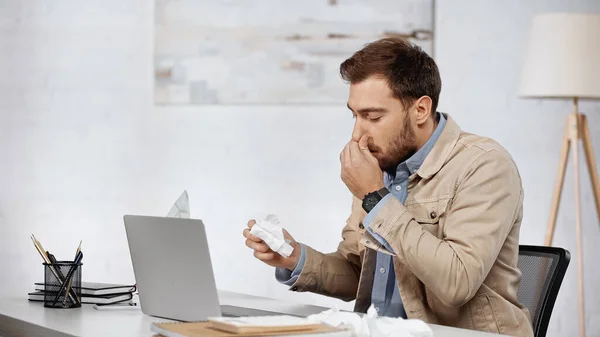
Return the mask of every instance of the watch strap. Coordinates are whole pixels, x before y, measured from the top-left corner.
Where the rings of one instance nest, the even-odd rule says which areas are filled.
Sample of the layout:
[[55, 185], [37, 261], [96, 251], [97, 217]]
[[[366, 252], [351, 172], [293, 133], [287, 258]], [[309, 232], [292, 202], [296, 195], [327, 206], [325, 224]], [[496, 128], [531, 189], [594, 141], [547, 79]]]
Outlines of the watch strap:
[[390, 193], [389, 189], [385, 187], [384, 187], [377, 191], [377, 193], [381, 196], [382, 200], [386, 195]]

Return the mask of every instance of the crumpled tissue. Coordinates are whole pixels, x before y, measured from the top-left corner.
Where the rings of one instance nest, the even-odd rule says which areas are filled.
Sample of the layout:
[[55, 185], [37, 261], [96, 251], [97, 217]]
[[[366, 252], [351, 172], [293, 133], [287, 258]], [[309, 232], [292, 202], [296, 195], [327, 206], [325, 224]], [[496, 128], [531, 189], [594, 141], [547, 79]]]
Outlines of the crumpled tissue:
[[291, 242], [285, 239], [283, 233], [283, 228], [279, 224], [278, 216], [272, 215], [268, 215], [263, 221], [257, 221], [255, 225], [251, 227], [250, 233], [262, 239], [273, 251], [278, 253], [284, 257], [289, 257], [293, 251], [293, 247], [289, 243]]
[[189, 199], [188, 194], [186, 190], [184, 190], [172, 207], [168, 213], [166, 217], [183, 218], [190, 219], [190, 210]]
[[371, 305], [366, 314], [362, 316], [356, 313], [350, 312], [342, 312], [335, 308], [316, 314], [308, 316], [307, 319], [323, 323], [335, 327], [351, 330], [353, 337], [433, 337], [433, 332], [429, 326], [422, 320], [397, 318], [378, 316], [378, 315], [373, 305]]

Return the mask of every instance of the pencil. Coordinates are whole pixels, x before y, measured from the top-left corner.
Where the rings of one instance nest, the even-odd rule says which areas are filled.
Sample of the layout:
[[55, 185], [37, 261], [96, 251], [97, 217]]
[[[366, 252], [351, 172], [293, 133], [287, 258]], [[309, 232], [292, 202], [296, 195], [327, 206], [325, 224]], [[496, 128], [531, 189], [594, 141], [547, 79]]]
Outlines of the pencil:
[[79, 248], [77, 248], [75, 257], [75, 259], [81, 250], [81, 246], [82, 242], [81, 239], [78, 247]]

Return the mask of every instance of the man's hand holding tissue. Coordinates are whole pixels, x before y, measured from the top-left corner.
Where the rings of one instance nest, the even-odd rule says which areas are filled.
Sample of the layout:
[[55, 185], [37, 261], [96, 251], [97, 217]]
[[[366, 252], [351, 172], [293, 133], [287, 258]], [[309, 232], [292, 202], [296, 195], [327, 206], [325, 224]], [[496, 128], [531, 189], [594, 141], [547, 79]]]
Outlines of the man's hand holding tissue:
[[378, 161], [370, 151], [368, 142], [369, 138], [364, 134], [359, 141], [353, 139], [348, 143], [340, 154], [341, 170], [341, 178], [353, 195], [359, 199], [362, 200], [366, 194], [376, 191], [384, 187], [383, 178], [383, 174]]
[[281, 268], [285, 268], [292, 270], [295, 268], [300, 258], [301, 252], [300, 244], [295, 241], [288, 232], [284, 228], [283, 233], [284, 237], [289, 243], [293, 249], [292, 253], [287, 258], [274, 251], [261, 239], [250, 232], [252, 228], [256, 223], [255, 219], [248, 222], [248, 228], [244, 229], [243, 234], [246, 239], [245, 245], [254, 250], [254, 256], [258, 259], [271, 266]]

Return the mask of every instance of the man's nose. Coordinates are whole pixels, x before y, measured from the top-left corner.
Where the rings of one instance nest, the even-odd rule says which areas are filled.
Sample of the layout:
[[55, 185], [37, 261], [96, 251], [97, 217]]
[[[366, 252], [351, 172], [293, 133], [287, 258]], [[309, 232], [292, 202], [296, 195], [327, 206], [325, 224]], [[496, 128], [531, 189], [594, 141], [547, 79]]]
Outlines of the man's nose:
[[356, 120], [352, 134], [352, 140], [358, 142], [362, 136], [364, 132], [362, 129], [358, 117], [357, 120]]

